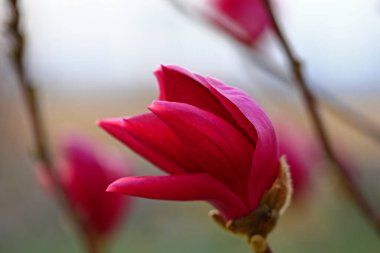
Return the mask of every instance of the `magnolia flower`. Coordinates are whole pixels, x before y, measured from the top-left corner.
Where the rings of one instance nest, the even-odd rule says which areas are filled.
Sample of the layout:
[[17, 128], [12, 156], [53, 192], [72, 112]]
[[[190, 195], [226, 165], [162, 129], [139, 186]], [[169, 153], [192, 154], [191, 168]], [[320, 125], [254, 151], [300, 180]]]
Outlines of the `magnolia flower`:
[[209, 0], [208, 6], [205, 10], [204, 13], [207, 18], [219, 28], [228, 33], [233, 37], [244, 44], [249, 45], [255, 44], [267, 28], [271, 26], [270, 18], [264, 6], [263, 0]]
[[[271, 121], [257, 103], [241, 90], [231, 87], [212, 77], [204, 77], [177, 66], [161, 66], [155, 73], [159, 83], [160, 94], [158, 100], [153, 101], [149, 108], [150, 112], [131, 117], [102, 120], [97, 123], [108, 132], [168, 174], [163, 176], [138, 176], [121, 178], [110, 185], [107, 191], [147, 198], [169, 200], [205, 200], [212, 204], [220, 213], [217, 219], [227, 221], [243, 219], [257, 210], [263, 204], [263, 199], [267, 199], [272, 205], [275, 197], [267, 195], [281, 174], [281, 167], [276, 135]], [[276, 204], [278, 209], [284, 206], [286, 197], [283, 196]]]
[[85, 228], [92, 237], [98, 238], [107, 236], [120, 222], [125, 210], [130, 208], [129, 198], [128, 200], [119, 195], [106, 192], [107, 186], [113, 181], [123, 176], [132, 174], [130, 169], [118, 154], [107, 152], [98, 148], [95, 144], [78, 135], [74, 135], [64, 140], [62, 150], [62, 154], [63, 158], [58, 169], [61, 182], [72, 207], [78, 212]]

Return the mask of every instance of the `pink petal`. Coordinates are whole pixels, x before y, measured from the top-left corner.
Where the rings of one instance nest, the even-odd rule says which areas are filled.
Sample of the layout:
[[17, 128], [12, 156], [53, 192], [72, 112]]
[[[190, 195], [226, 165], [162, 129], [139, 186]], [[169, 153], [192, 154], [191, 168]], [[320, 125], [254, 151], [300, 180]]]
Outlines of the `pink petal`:
[[258, 104], [254, 101], [244, 92], [238, 89], [227, 86], [220, 81], [212, 78], [206, 78], [211, 85], [210, 89], [219, 99], [235, 118], [238, 123], [242, 126], [252, 139], [256, 140], [256, 146], [254, 154], [251, 173], [249, 177], [249, 188], [251, 204], [251, 208], [257, 207], [264, 192], [270, 188], [278, 174], [279, 156], [277, 138], [272, 123], [268, 117]]
[[166, 65], [161, 65], [161, 67], [154, 72], [159, 82], [160, 93], [159, 100], [186, 103], [200, 108], [218, 115], [226, 120], [230, 122], [234, 122], [233, 118], [214, 95], [209, 91], [208, 87], [209, 85], [204, 77], [191, 72], [181, 67], [172, 65], [164, 66]]
[[219, 100], [210, 90], [210, 85], [205, 77], [191, 72], [186, 69], [179, 66], [171, 65], [166, 66], [162, 64], [160, 68], [154, 72], [159, 82], [160, 88], [160, 93], [159, 100], [184, 103], [192, 105], [217, 115], [227, 121], [237, 129], [244, 135], [248, 135], [239, 125], [230, 113]]
[[222, 181], [244, 201], [248, 204], [248, 188], [247, 188], [253, 153], [253, 146], [233, 127], [224, 120], [213, 114], [190, 105], [181, 103], [160, 101], [154, 101], [149, 109], [171, 128], [174, 133], [186, 144], [187, 151], [186, 155], [191, 157], [197, 165], [193, 170], [205, 172]]
[[187, 174], [185, 169], [196, 166], [186, 154], [185, 148], [176, 135], [155, 115], [151, 113], [146, 113], [134, 117], [123, 119], [117, 119], [103, 120], [99, 122], [99, 125], [108, 132], [124, 143], [137, 153], [145, 158], [166, 172], [172, 174]]
[[187, 201], [196, 200], [205, 200], [209, 202], [224, 214], [228, 219], [240, 217], [247, 214], [247, 208], [231, 191], [218, 181], [206, 174], [194, 174], [190, 175], [162, 176], [134, 177], [127, 177], [117, 180], [108, 187], [107, 191], [115, 192], [140, 197], [154, 199]]

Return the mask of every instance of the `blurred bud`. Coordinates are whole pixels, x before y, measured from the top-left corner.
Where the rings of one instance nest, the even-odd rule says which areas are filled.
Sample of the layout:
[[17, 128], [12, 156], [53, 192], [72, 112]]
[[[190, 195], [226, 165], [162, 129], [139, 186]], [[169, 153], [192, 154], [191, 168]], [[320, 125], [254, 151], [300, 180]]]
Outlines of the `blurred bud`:
[[322, 153], [317, 143], [313, 138], [300, 128], [296, 127], [291, 128], [285, 124], [278, 124], [277, 131], [279, 138], [280, 153], [286, 156], [286, 158], [290, 167], [290, 171], [294, 193], [294, 200], [296, 201], [300, 200], [305, 193], [312, 188], [312, 169], [315, 168], [322, 159]]
[[[57, 171], [60, 181], [72, 208], [79, 213], [82, 224], [92, 238], [98, 240], [105, 238], [111, 233], [120, 222], [125, 210], [130, 208], [130, 199], [111, 193], [105, 192], [108, 185], [113, 181], [123, 176], [131, 175], [130, 169], [117, 153], [101, 150], [98, 146], [81, 136], [77, 135], [71, 135], [63, 140], [62, 144], [61, 153], [62, 157], [58, 166]], [[42, 174], [43, 170], [39, 170], [38, 175], [40, 181], [47, 190], [52, 190], [52, 182], [46, 174]]]
[[209, 3], [205, 9], [204, 13], [207, 19], [211, 21], [217, 27], [245, 45], [251, 46], [256, 43], [265, 31], [271, 26], [271, 22], [269, 16], [266, 11], [264, 4], [261, 0], [208, 0]]

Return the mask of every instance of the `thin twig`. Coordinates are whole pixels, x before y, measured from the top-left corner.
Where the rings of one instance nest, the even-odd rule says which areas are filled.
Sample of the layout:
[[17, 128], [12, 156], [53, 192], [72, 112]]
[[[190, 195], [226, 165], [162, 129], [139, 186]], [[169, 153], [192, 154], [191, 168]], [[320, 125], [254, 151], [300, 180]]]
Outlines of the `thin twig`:
[[304, 99], [305, 104], [313, 122], [322, 145], [323, 146], [328, 157], [338, 170], [343, 179], [344, 184], [351, 196], [363, 213], [375, 227], [378, 233], [380, 233], [380, 219], [377, 213], [372, 208], [363, 195], [356, 184], [356, 183], [348, 168], [338, 159], [333, 150], [326, 132], [325, 127], [317, 109], [318, 104], [310, 90], [304, 77], [302, 69], [302, 65], [291, 49], [289, 44], [278, 24], [274, 14], [269, 0], [264, 1], [264, 2], [273, 24], [273, 29], [281, 44], [291, 65], [294, 77], [297, 82], [300, 91]]
[[[380, 127], [372, 120], [356, 110], [337, 97], [321, 87], [316, 87], [314, 89], [318, 96], [315, 96], [315, 100], [320, 101], [322, 105], [341, 121], [359, 132], [380, 144]], [[292, 81], [284, 73], [273, 67], [271, 62], [269, 62], [265, 57], [258, 53], [254, 54], [251, 47], [249, 52], [241, 53], [245, 58], [259, 66], [261, 70], [265, 71], [273, 77], [287, 85], [294, 82]], [[174, 9], [184, 16], [193, 19], [199, 19], [199, 16], [193, 14], [195, 13], [190, 11], [181, 1], [175, 0], [166, 0]], [[241, 49], [241, 44], [237, 45], [238, 49]], [[246, 44], [242, 46], [246, 48]]]
[[[327, 90], [319, 86], [313, 88], [316, 100], [342, 122], [366, 136], [372, 140], [380, 144], [380, 126], [375, 122], [347, 104], [336, 96], [332, 94]], [[239, 52], [243, 58], [254, 64], [277, 80], [286, 85], [294, 84], [294, 81], [289, 78], [275, 67], [273, 67], [273, 63], [268, 61], [261, 53], [256, 53], [250, 48], [249, 52], [239, 50]], [[240, 49], [239, 45], [238, 49]]]
[[323, 98], [324, 104], [327, 108], [332, 113], [339, 119], [344, 122], [349, 126], [368, 137], [372, 140], [380, 144], [380, 126], [375, 122], [358, 111], [353, 108], [348, 106], [348, 105], [326, 90], [318, 87], [317, 91], [321, 96], [319, 97]]
[[31, 128], [33, 132], [34, 141], [38, 158], [40, 160], [46, 165], [49, 170], [52, 168], [52, 161], [47, 149], [45, 132], [37, 102], [38, 100], [38, 96], [37, 92], [31, 83], [27, 80], [23, 65], [24, 47], [25, 42], [23, 33], [19, 28], [20, 13], [17, 6], [18, 2], [17, 0], [9, 0], [11, 12], [12, 15], [8, 26], [9, 32], [11, 36], [13, 49], [11, 49], [10, 56], [13, 61], [14, 66], [18, 79], [18, 83], [22, 92], [23, 97], [25, 101], [32, 127]]
[[80, 236], [87, 248], [89, 253], [98, 253], [100, 252], [96, 244], [91, 235], [91, 231], [84, 226], [79, 214], [72, 206], [59, 178], [59, 176], [54, 169], [54, 164], [49, 153], [45, 128], [43, 122], [42, 116], [38, 102], [39, 100], [37, 89], [33, 85], [31, 81], [27, 78], [24, 66], [24, 56], [25, 40], [24, 35], [20, 27], [20, 21], [19, 2], [16, 0], [8, 0], [9, 4], [11, 17], [8, 26], [8, 31], [10, 35], [12, 44], [11, 43], [10, 57], [13, 63], [19, 85], [26, 107], [28, 113], [34, 140], [35, 150], [39, 162], [51, 181], [54, 192], [61, 206], [76, 226]]

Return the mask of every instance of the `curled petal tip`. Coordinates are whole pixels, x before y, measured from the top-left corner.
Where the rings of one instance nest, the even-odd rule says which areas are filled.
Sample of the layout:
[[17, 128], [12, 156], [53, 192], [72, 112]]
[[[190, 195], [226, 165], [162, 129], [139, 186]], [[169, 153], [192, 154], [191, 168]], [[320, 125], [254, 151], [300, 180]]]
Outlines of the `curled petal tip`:
[[114, 193], [119, 193], [117, 184], [118, 180], [115, 181], [108, 185], [105, 191], [105, 192]]
[[115, 123], [116, 119], [104, 119], [96, 121], [96, 124], [101, 127], [102, 127]]
[[161, 64], [155, 69], [153, 70], [154, 74], [156, 74], [156, 75], [165, 71], [165, 70], [169, 70], [176, 65], [162, 64]]
[[110, 119], [98, 120], [96, 123], [98, 126], [107, 131], [112, 130], [116, 128], [120, 128], [121, 124], [125, 121], [121, 118], [114, 118]]
[[150, 111], [154, 111], [155, 108], [159, 108], [160, 106], [161, 105], [167, 103], [166, 101], [154, 100], [153, 100], [150, 105], [147, 106], [147, 107]]
[[154, 109], [155, 105], [155, 100], [153, 101], [146, 107], [150, 110], [152, 110], [153, 107]]
[[107, 120], [97, 120], [96, 123], [96, 125], [104, 129], [106, 129], [109, 125], [110, 122]]
[[115, 192], [115, 187], [111, 184], [109, 185], [108, 185], [105, 191], [106, 192]]
[[163, 64], [161, 64], [153, 70], [153, 73], [157, 74], [158, 72], [162, 72], [162, 70], [167, 66]]

